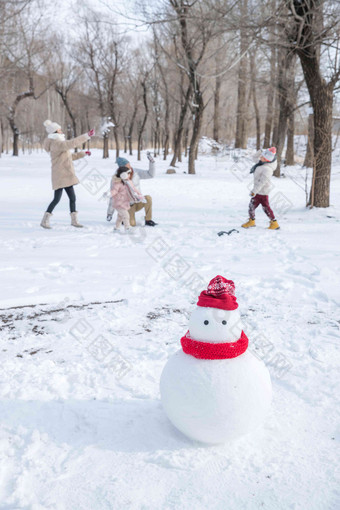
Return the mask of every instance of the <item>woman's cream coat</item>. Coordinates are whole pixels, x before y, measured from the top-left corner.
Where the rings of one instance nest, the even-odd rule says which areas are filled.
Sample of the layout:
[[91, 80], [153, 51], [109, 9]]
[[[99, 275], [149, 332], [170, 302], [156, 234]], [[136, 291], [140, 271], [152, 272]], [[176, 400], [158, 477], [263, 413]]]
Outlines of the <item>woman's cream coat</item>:
[[79, 183], [79, 181], [75, 174], [73, 160], [81, 158], [85, 156], [84, 152], [71, 154], [70, 150], [80, 146], [90, 138], [87, 133], [70, 140], [60, 141], [62, 140], [52, 139], [47, 137], [44, 142], [44, 149], [50, 153], [52, 165], [52, 189], [55, 190], [71, 186]]

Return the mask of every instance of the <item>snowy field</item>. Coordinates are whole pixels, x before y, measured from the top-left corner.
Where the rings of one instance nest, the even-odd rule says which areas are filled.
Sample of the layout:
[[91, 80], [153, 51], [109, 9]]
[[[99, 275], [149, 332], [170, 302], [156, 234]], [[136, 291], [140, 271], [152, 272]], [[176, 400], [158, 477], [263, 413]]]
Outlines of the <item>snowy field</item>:
[[[1, 307], [0, 438], [0, 510], [65, 510], [218, 510], [334, 510], [340, 508], [339, 483], [339, 437], [340, 165], [333, 168], [331, 208], [311, 211], [305, 208], [305, 171], [298, 166], [286, 170], [286, 178], [274, 181], [270, 199], [282, 229], [268, 232], [268, 221], [260, 207], [257, 212], [257, 228], [246, 231], [238, 227], [247, 217], [250, 178], [248, 161], [200, 155], [195, 176], [185, 175], [186, 163], [181, 164], [176, 175], [164, 175], [168, 164], [157, 160], [157, 178], [141, 182], [143, 193], [153, 196], [155, 228], [137, 227], [136, 236], [112, 235], [113, 225], [106, 222], [106, 202], [101, 199], [114, 169], [113, 158], [103, 161], [97, 150], [85, 167], [82, 159], [76, 168], [82, 183], [76, 187], [79, 219], [87, 228], [71, 228], [66, 195], [52, 215], [53, 230], [44, 230], [38, 225], [51, 197], [49, 156], [40, 153], [13, 158], [7, 155], [0, 159]], [[217, 273], [235, 281], [238, 302], [253, 352], [266, 362], [271, 374], [274, 393], [272, 407], [264, 427], [233, 443], [211, 447], [192, 442], [175, 430], [162, 410], [159, 397], [159, 378], [165, 362], [178, 348], [199, 293]], [[240, 231], [218, 237], [217, 231], [235, 229]], [[145, 153], [140, 163], [130, 160], [140, 168], [147, 168]]]

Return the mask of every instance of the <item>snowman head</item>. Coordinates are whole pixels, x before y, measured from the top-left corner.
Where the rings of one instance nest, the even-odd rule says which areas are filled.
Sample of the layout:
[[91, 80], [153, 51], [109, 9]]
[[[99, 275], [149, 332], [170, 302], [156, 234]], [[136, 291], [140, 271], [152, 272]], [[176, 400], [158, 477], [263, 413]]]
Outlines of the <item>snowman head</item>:
[[240, 315], [238, 310], [225, 310], [214, 308], [198, 306], [192, 313], [189, 322], [189, 327], [190, 337], [196, 340], [214, 343], [235, 342], [240, 338], [243, 329], [241, 324]]
[[234, 342], [240, 338], [242, 331], [242, 327], [238, 306], [235, 295], [235, 288], [234, 284], [231, 280], [227, 280], [223, 277], [218, 275], [210, 281], [207, 290], [202, 292], [199, 297], [197, 304], [197, 308], [193, 311], [189, 321], [189, 329], [190, 337], [196, 340], [213, 343]]

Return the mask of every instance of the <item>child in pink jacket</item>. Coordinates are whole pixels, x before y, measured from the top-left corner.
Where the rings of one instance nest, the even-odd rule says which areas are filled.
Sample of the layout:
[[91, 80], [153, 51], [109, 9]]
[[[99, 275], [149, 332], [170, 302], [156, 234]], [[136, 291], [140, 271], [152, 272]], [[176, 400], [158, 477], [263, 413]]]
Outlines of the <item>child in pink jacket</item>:
[[129, 231], [130, 227], [129, 209], [132, 204], [141, 202], [145, 203], [146, 201], [144, 197], [136, 188], [133, 184], [131, 179], [133, 171], [124, 166], [123, 167], [119, 167], [113, 180], [113, 186], [111, 190], [111, 194], [113, 201], [113, 206], [117, 211], [117, 216], [116, 225], [113, 232], [119, 231], [122, 221], [126, 231]]

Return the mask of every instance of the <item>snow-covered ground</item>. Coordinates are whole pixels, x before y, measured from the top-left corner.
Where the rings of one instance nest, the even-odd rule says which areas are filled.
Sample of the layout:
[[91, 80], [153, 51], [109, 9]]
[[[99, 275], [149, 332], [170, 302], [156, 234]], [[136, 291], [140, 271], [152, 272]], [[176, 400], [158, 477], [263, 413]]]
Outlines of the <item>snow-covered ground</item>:
[[[51, 197], [49, 156], [41, 153], [13, 158], [5, 155], [0, 161], [1, 302], [0, 441], [0, 509], [65, 510], [144, 509], [149, 510], [248, 510], [263, 509], [274, 510], [334, 510], [339, 508], [339, 404], [340, 248], [340, 166], [333, 166], [331, 208], [320, 210], [305, 209], [305, 171], [299, 167], [286, 169], [286, 178], [274, 180], [271, 201], [282, 230], [267, 231], [268, 220], [258, 208], [256, 228], [246, 231], [238, 227], [247, 217], [249, 194], [249, 162], [243, 158], [236, 162], [230, 157], [200, 156], [195, 177], [186, 174], [184, 162], [175, 175], [164, 175], [168, 164], [157, 160], [157, 178], [142, 182], [142, 191], [153, 196], [155, 228], [137, 228], [136, 236], [112, 235], [112, 225], [106, 222], [106, 203], [101, 198], [114, 169], [113, 158], [104, 161], [96, 150], [85, 166], [82, 159], [76, 168], [83, 184], [76, 187], [79, 218], [86, 228], [72, 229], [65, 196], [52, 215], [53, 230], [43, 230], [38, 224]], [[253, 352], [265, 361], [271, 373], [274, 394], [271, 412], [263, 428], [233, 443], [211, 447], [192, 442], [175, 430], [166, 417], [159, 401], [159, 378], [165, 362], [177, 350], [198, 294], [217, 273], [235, 281], [238, 301]], [[216, 232], [235, 228], [239, 231], [218, 237]], [[142, 162], [135, 166], [147, 168], [145, 153]]]

